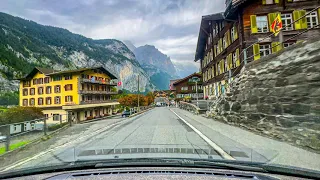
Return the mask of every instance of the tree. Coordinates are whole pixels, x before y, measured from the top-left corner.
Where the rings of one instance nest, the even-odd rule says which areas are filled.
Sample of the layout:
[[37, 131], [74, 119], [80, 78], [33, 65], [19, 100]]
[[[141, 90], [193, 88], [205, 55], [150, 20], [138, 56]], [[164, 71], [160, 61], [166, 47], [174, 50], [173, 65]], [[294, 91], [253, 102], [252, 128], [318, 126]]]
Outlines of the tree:
[[42, 118], [44, 117], [44, 115], [41, 110], [40, 108], [32, 107], [24, 107], [19, 106], [11, 108], [10, 108], [6, 111], [0, 114], [0, 125], [5, 124], [17, 123], [20, 122], [32, 120]]

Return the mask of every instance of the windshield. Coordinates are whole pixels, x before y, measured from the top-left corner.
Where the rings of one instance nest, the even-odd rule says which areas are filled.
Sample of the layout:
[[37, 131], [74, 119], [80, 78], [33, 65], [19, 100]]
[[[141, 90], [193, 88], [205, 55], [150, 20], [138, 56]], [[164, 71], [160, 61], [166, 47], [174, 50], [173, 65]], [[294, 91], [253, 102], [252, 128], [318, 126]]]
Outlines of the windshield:
[[259, 164], [276, 165], [320, 171], [320, 46], [319, 35], [320, 1], [310, 1], [264, 0], [254, 1], [208, 0], [194, 1], [190, 0], [176, 1], [133, 1], [129, 0], [117, 1], [92, 0], [88, 1], [69, 0], [65, 2], [35, 0], [31, 2], [13, 0], [1, 0], [0, 6], [0, 173], [71, 163], [116, 160], [161, 159], [172, 158], [186, 160], [235, 163], [243, 162], [253, 166]]

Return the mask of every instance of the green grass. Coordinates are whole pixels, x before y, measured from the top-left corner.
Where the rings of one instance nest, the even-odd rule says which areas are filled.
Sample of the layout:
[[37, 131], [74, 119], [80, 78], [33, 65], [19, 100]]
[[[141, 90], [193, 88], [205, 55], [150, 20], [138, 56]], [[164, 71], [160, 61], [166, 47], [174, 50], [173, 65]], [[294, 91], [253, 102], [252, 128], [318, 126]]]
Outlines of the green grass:
[[[10, 150], [13, 150], [20, 147], [25, 145], [29, 143], [29, 141], [23, 141], [13, 144], [10, 145]], [[5, 147], [1, 147], [0, 150], [0, 155], [5, 153]]]

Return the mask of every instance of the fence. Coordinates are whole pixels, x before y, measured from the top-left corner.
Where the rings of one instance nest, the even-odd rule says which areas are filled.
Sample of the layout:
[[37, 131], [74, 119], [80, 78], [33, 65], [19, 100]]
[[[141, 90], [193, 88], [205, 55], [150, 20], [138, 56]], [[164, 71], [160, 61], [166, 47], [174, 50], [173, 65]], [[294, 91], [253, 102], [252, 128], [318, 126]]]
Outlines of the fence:
[[[49, 135], [58, 129], [63, 127], [68, 124], [68, 121], [70, 126], [72, 121], [71, 117], [66, 114], [62, 114], [64, 115], [45, 117], [43, 118], [26, 121], [15, 123], [10, 124], [0, 125], [0, 149], [3, 148], [7, 151], [13, 150], [13, 149], [42, 137]], [[1, 150], [0, 153], [1, 155]]]
[[[268, 38], [274, 35], [274, 33], [272, 33], [267, 36], [253, 43], [247, 47], [242, 50], [239, 56], [243, 56], [243, 61], [241, 61], [238, 67], [237, 66], [233, 72], [232, 73], [231, 68], [225, 75], [224, 80], [226, 76], [228, 78], [228, 82], [227, 85], [231, 85], [228, 87], [231, 88], [232, 81], [231, 77], [234, 77], [235, 73], [240, 73], [245, 64], [246, 64], [249, 62], [253, 61], [255, 56], [261, 54], [261, 52], [251, 55], [253, 56], [247, 57], [247, 51], [248, 49], [253, 47], [256, 44], [262, 42]], [[285, 40], [282, 40], [284, 39], [280, 37], [280, 42], [273, 46], [271, 44], [270, 48], [266, 48], [271, 51], [272, 51], [272, 49], [277, 47], [279, 46], [283, 46], [283, 44], [309, 31], [320, 26], [320, 24], [319, 23], [309, 28], [305, 29], [307, 30], [302, 31], [295, 35]], [[303, 16], [302, 16], [289, 24], [285, 26], [284, 26], [280, 29], [280, 33], [287, 27], [293, 25], [297, 22], [301, 20], [312, 13], [316, 11], [320, 8], [320, 6], [319, 6], [314, 9], [310, 11]], [[216, 97], [216, 99], [220, 99], [223, 94], [223, 92]]]

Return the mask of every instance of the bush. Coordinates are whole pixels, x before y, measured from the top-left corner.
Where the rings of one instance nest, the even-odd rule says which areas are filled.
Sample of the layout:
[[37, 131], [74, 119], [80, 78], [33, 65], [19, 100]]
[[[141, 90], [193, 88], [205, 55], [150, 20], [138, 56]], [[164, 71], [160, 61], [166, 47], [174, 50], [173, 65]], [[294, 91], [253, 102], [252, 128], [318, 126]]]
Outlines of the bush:
[[18, 106], [18, 107], [9, 108], [8, 110], [0, 114], [0, 125], [5, 124], [17, 123], [32, 120], [37, 119], [44, 118], [44, 114], [43, 114], [41, 109], [40, 108], [32, 107], [22, 107]]
[[51, 131], [57, 130], [58, 129], [66, 125], [67, 123], [68, 125], [68, 122], [64, 122], [60, 124], [56, 124], [54, 125], [48, 126], [48, 130]]

